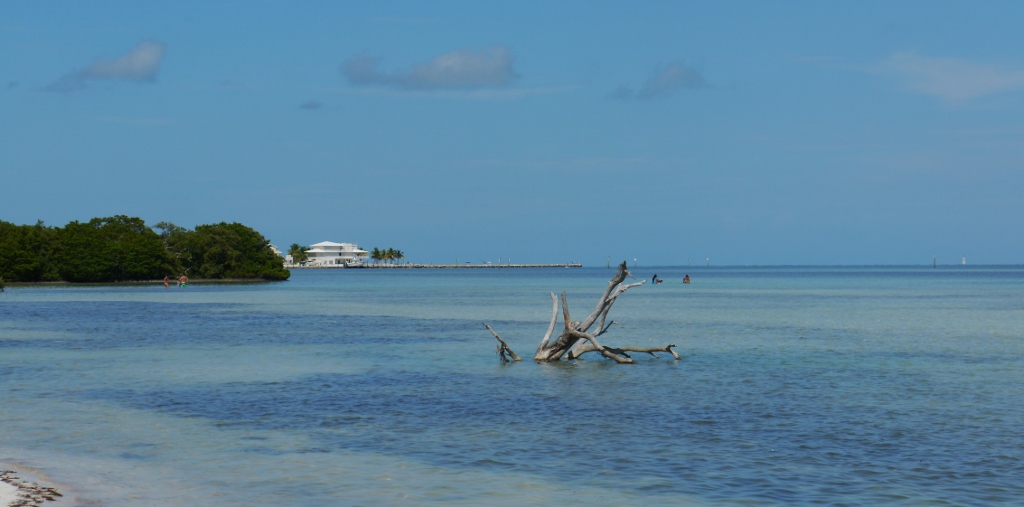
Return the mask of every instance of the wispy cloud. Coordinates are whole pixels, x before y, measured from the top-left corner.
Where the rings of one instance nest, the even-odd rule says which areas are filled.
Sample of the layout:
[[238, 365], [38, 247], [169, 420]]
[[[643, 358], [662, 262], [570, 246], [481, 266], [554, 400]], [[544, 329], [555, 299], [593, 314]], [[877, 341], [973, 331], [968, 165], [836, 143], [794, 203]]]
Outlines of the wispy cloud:
[[950, 102], [963, 102], [985, 96], [1024, 88], [1024, 70], [1010, 69], [974, 63], [960, 59], [920, 56], [913, 52], [896, 53], [872, 71], [895, 79], [908, 89], [912, 91], [941, 98]]
[[311, 99], [299, 105], [300, 109], [308, 110], [312, 111], [321, 109], [325, 106], [323, 103], [315, 99]]
[[520, 77], [513, 68], [515, 58], [507, 48], [496, 47], [478, 51], [468, 49], [438, 55], [428, 62], [414, 66], [409, 69], [391, 72], [383, 71], [378, 68], [381, 59], [374, 57], [358, 57], [350, 59], [343, 63], [339, 70], [353, 85], [368, 86], [381, 86], [409, 90], [442, 89], [496, 88], [506, 86]]
[[512, 100], [530, 96], [558, 94], [578, 91], [579, 87], [571, 86], [561, 87], [508, 88], [498, 89], [442, 89], [412, 90], [381, 88], [338, 88], [331, 90], [337, 93], [367, 96], [391, 96], [395, 97], [464, 100], [490, 101], [495, 100]]
[[43, 91], [58, 92], [72, 92], [85, 89], [87, 81], [106, 80], [122, 80], [140, 83], [154, 82], [165, 53], [165, 44], [153, 41], [142, 41], [126, 54], [111, 60], [100, 58], [84, 68], [70, 72], [56, 81], [44, 87]]
[[679, 91], [686, 89], [696, 89], [706, 87], [707, 83], [702, 74], [692, 68], [687, 66], [681, 61], [676, 61], [658, 67], [636, 91], [630, 85], [621, 85], [607, 95], [612, 99], [626, 100], [634, 98], [649, 100], [669, 97]]

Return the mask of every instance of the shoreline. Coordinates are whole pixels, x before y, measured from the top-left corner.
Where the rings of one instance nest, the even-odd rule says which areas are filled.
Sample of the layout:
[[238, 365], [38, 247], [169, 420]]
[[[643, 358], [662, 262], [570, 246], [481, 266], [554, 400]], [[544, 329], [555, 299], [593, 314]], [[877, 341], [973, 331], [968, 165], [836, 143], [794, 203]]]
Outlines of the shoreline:
[[[61, 281], [33, 282], [5, 282], [5, 287], [32, 286], [52, 286], [56, 287], [69, 286], [120, 286], [143, 285], [162, 285], [164, 280], [140, 280], [136, 281], [100, 282], [87, 282], [81, 283]], [[204, 279], [198, 278], [188, 280], [189, 285], [198, 284], [240, 284], [263, 283], [273, 283], [286, 280], [268, 280], [257, 278], [221, 279]], [[176, 286], [177, 280], [170, 280], [168, 284]]]
[[10, 463], [0, 463], [0, 507], [40, 507], [45, 504], [57, 506], [68, 504], [61, 501], [65, 497], [56, 488], [48, 485], [41, 472], [23, 467], [17, 467]]

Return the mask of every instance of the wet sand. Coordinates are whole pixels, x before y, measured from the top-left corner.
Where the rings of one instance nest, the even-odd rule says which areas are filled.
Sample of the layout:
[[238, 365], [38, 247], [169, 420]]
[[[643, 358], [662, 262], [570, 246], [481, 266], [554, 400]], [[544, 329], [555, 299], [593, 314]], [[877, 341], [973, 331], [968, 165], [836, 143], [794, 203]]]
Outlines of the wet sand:
[[40, 507], [44, 505], [53, 507], [70, 506], [73, 502], [47, 480], [43, 473], [29, 467], [8, 463], [0, 463], [0, 507]]

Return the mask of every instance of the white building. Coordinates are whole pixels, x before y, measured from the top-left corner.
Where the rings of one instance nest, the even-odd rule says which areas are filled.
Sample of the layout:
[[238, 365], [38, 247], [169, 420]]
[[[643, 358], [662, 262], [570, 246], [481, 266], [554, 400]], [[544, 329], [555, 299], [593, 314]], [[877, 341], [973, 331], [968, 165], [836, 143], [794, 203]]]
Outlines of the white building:
[[351, 243], [336, 243], [326, 241], [312, 245], [310, 250], [305, 251], [307, 257], [306, 266], [353, 266], [362, 264], [368, 253], [364, 250], [359, 249], [357, 244]]

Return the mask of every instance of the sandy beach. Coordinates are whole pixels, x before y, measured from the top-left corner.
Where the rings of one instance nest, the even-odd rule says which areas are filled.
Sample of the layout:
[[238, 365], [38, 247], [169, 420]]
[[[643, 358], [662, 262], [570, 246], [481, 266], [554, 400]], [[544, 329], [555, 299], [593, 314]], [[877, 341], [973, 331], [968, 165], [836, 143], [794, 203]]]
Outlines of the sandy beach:
[[45, 476], [40, 472], [31, 468], [7, 463], [0, 463], [0, 507], [38, 507], [44, 505], [57, 507], [71, 505], [71, 501], [66, 498], [59, 490], [45, 480]]
[[9, 506], [17, 499], [18, 489], [17, 487], [5, 482], [0, 482], [0, 506]]

